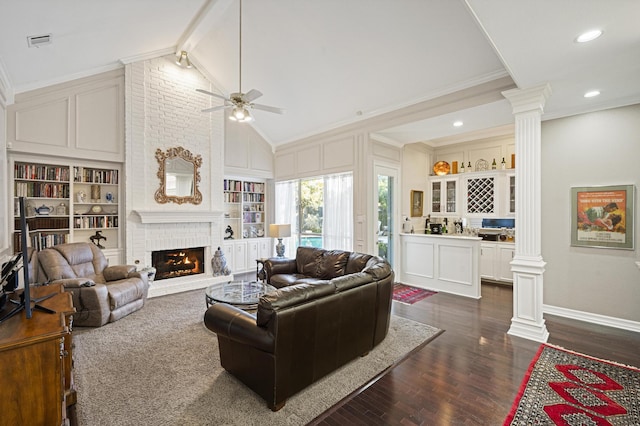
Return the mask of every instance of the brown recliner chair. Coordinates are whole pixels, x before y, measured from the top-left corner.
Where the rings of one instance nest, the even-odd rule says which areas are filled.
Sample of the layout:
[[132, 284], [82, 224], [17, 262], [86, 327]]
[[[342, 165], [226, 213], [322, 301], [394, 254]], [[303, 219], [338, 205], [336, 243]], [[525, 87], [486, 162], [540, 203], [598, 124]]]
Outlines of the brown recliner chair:
[[37, 253], [37, 270], [34, 278], [39, 282], [62, 283], [66, 291], [71, 292], [76, 313], [74, 315], [74, 324], [80, 326], [100, 326], [117, 320], [143, 307], [149, 287], [147, 274], [137, 272], [135, 266], [129, 265], [108, 266], [108, 262], [101, 250], [92, 243], [69, 243], [54, 246]]

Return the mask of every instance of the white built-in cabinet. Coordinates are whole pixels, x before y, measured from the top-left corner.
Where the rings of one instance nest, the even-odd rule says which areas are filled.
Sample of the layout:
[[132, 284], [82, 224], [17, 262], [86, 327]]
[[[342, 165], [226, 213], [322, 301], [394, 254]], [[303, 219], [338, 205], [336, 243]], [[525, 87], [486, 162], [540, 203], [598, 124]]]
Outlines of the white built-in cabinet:
[[258, 238], [239, 240], [225, 240], [222, 248], [229, 267], [234, 274], [250, 272], [256, 270], [256, 259], [272, 257], [274, 255], [273, 238], [265, 237], [267, 238]]
[[481, 243], [480, 264], [480, 272], [481, 278], [496, 281], [509, 282], [513, 281], [510, 262], [511, 262], [515, 253], [515, 243], [492, 242], [484, 241]]
[[244, 273], [256, 270], [256, 260], [262, 258], [273, 256], [272, 238], [266, 237], [267, 230], [266, 209], [266, 189], [267, 185], [266, 180], [228, 177], [223, 180], [224, 216], [225, 230], [230, 226], [233, 231], [233, 239], [225, 239], [223, 246], [223, 251], [229, 267], [233, 273]]
[[[20, 214], [18, 201], [22, 196], [25, 201], [25, 215], [29, 230], [29, 245], [38, 250], [69, 242], [91, 242], [91, 237], [100, 245], [110, 264], [119, 264], [122, 250], [121, 209], [120, 168], [118, 164], [100, 163], [73, 163], [41, 158], [31, 157], [14, 156], [11, 160], [12, 176], [12, 194], [14, 202], [13, 241], [14, 252], [21, 252], [21, 244], [19, 220]], [[94, 239], [98, 234], [102, 239]]]
[[431, 202], [431, 214], [436, 216], [441, 215], [456, 215], [459, 211], [459, 198], [458, 193], [459, 179], [454, 175], [441, 178], [432, 178], [430, 181], [430, 188], [431, 194], [430, 198]]
[[500, 217], [513, 217], [515, 213], [515, 172], [511, 169], [506, 171], [501, 170], [477, 172], [442, 176], [428, 177], [429, 187], [429, 214], [438, 217], [467, 217], [471, 218]]

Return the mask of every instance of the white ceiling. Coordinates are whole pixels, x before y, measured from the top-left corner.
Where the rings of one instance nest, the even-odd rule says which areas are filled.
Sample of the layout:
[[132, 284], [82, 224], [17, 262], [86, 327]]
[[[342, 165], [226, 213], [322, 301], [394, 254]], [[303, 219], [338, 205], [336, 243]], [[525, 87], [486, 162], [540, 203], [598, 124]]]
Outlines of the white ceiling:
[[[264, 94], [257, 102], [286, 109], [285, 116], [254, 110], [255, 126], [274, 146], [509, 75], [521, 89], [550, 82], [553, 93], [545, 109], [545, 119], [640, 102], [640, 1], [634, 0], [346, 0], [243, 0], [242, 91], [256, 88]], [[124, 63], [186, 49], [197, 68], [214, 79], [227, 94], [238, 90], [238, 0], [56, 0], [0, 0], [0, 84], [14, 94], [119, 67]], [[377, 132], [378, 137], [398, 143], [426, 142], [432, 145], [462, 141], [472, 134], [486, 134], [496, 129], [503, 133], [514, 120], [506, 100]], [[587, 45], [573, 42], [577, 34], [596, 27], [604, 30], [603, 36]], [[27, 36], [51, 33], [53, 43], [39, 48], [27, 48]], [[597, 98], [583, 99], [584, 92], [596, 88], [603, 93]], [[459, 119], [466, 125], [454, 129], [452, 122]]]

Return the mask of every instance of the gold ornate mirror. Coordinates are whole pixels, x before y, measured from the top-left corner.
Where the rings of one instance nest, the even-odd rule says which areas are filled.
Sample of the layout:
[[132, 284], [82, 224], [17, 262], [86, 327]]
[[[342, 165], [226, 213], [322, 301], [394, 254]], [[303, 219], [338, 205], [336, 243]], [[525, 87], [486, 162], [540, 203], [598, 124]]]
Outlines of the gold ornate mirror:
[[202, 200], [202, 195], [198, 188], [200, 180], [200, 174], [199, 169], [202, 163], [202, 159], [200, 155], [195, 156], [189, 151], [180, 147], [170, 148], [165, 152], [157, 148], [155, 156], [159, 165], [159, 169], [157, 175], [160, 181], [160, 186], [155, 195], [155, 200], [159, 203], [173, 202], [179, 204], [187, 203], [200, 204]]

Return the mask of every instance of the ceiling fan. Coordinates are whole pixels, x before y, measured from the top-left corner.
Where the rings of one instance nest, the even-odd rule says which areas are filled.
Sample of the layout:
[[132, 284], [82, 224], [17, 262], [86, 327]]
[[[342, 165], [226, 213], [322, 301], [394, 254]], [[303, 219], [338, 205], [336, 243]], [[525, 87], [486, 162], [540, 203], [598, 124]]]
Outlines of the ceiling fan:
[[202, 89], [196, 89], [196, 91], [225, 100], [223, 105], [213, 107], [201, 110], [204, 112], [210, 112], [233, 108], [229, 118], [232, 120], [240, 122], [248, 122], [254, 120], [249, 110], [256, 109], [280, 114], [284, 114], [284, 109], [260, 104], [253, 103], [254, 100], [262, 96], [261, 92], [255, 89], [252, 89], [246, 93], [242, 93], [242, 0], [239, 0], [239, 88], [238, 92], [231, 93], [228, 98], [224, 96]]

